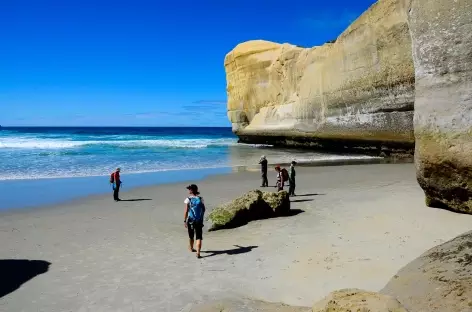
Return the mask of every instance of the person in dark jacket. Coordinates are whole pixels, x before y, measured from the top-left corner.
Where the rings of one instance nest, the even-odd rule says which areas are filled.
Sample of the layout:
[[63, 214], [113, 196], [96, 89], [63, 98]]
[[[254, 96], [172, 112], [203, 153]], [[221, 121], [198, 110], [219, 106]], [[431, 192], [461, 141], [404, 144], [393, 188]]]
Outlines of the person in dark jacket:
[[268, 181], [267, 174], [268, 166], [268, 162], [266, 158], [267, 157], [263, 155], [260, 159], [259, 163], [261, 166], [261, 171], [262, 183], [261, 187], [268, 187]]
[[296, 185], [295, 180], [296, 174], [295, 169], [295, 165], [298, 164], [294, 161], [291, 162], [291, 163], [289, 175], [289, 196], [296, 196], [295, 193], [295, 187]]
[[113, 197], [115, 201], [120, 201], [119, 194], [120, 187], [122, 183], [121, 184], [120, 173], [120, 168], [117, 168], [111, 175], [110, 183], [112, 183], [113, 193]]

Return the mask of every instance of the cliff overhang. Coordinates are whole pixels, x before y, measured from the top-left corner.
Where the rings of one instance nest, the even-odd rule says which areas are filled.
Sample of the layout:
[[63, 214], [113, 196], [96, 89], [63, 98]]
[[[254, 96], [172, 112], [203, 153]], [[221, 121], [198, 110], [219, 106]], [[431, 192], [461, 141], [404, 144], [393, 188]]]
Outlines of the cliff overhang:
[[294, 45], [255, 40], [241, 43], [225, 56], [225, 65], [227, 81], [228, 113], [235, 134], [245, 143], [269, 142], [278, 145], [327, 149], [358, 150], [364, 149], [378, 154], [385, 150], [398, 151], [412, 155], [414, 147], [413, 118], [415, 76], [411, 51], [411, 41], [408, 29], [407, 17], [401, 0], [384, 0], [373, 5], [339, 36], [335, 42], [316, 47], [304, 49]]

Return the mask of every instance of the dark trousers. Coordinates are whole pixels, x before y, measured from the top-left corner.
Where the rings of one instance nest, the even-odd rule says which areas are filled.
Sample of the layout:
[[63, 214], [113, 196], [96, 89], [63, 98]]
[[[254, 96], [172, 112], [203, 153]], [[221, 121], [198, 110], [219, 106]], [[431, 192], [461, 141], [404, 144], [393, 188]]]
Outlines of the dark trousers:
[[282, 191], [284, 186], [284, 183], [281, 181], [277, 181], [276, 183], [277, 191]]
[[295, 180], [289, 180], [289, 195], [295, 195]]
[[262, 172], [261, 176], [262, 178], [262, 187], [268, 187], [268, 183], [267, 172]]
[[113, 189], [113, 196], [114, 200], [119, 200], [119, 195], [120, 183], [117, 183]]
[[192, 240], [196, 239], [197, 240], [202, 240], [203, 226], [203, 224], [199, 223], [195, 223], [193, 224], [188, 224], [187, 227], [189, 238]]

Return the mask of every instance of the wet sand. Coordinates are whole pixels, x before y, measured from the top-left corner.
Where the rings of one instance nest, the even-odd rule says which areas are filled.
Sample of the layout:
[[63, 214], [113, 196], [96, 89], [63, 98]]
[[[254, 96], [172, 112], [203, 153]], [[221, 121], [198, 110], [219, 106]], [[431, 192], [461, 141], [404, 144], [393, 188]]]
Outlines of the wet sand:
[[[0, 272], [8, 274], [7, 282], [2, 281], [0, 311], [187, 311], [192, 304], [204, 301], [247, 297], [308, 307], [334, 289], [353, 287], [376, 291], [382, 288], [398, 269], [428, 249], [472, 228], [472, 216], [425, 207], [423, 192], [416, 183], [414, 166], [409, 164], [302, 167], [297, 170], [297, 197], [293, 199], [292, 208], [300, 212], [294, 216], [252, 222], [240, 228], [204, 234], [202, 260], [186, 250], [187, 238], [183, 222], [183, 201], [186, 197], [185, 182], [122, 191], [121, 197], [130, 201], [114, 202], [110, 196], [95, 196], [48, 208], [3, 212], [0, 216]], [[209, 209], [260, 185], [259, 172], [242, 172], [210, 177], [198, 183]], [[9, 259], [42, 260], [50, 263], [48, 272], [44, 272], [45, 262], [5, 261]]]

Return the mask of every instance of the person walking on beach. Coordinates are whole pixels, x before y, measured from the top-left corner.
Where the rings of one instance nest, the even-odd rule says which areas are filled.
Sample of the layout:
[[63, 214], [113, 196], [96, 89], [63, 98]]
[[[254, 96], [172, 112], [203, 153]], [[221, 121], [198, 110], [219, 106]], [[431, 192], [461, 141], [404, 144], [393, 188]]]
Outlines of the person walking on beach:
[[203, 224], [205, 209], [204, 201], [200, 194], [198, 190], [198, 185], [192, 184], [186, 187], [189, 192], [189, 196], [184, 201], [185, 205], [184, 224], [188, 231], [189, 239], [189, 250], [193, 252], [195, 251], [194, 247], [194, 243], [196, 239], [196, 254], [197, 258], [200, 258], [200, 253], [202, 245]]
[[268, 162], [265, 155], [263, 155], [260, 159], [259, 163], [261, 166], [261, 171], [262, 183], [261, 187], [268, 187], [268, 181], [267, 174], [268, 166]]
[[277, 176], [276, 185], [277, 191], [282, 191], [284, 186], [284, 180], [280, 166], [276, 166], [275, 169], [276, 173], [277, 171]]
[[289, 175], [289, 196], [296, 196], [295, 193], [295, 187], [296, 185], [295, 180], [296, 174], [295, 169], [296, 161], [292, 161], [291, 163]]
[[115, 201], [120, 201], [119, 194], [120, 187], [122, 183], [120, 177], [120, 173], [121, 169], [119, 168], [118, 168], [111, 174], [110, 179], [110, 183], [112, 184], [113, 192], [113, 197]]

